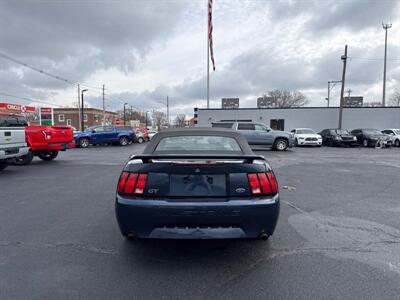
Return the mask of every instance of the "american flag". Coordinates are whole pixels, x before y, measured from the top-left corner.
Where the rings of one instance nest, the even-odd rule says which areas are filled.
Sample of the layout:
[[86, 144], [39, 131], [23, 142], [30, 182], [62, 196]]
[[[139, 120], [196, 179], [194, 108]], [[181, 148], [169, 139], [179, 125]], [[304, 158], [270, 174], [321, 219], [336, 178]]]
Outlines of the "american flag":
[[215, 72], [215, 64], [213, 52], [213, 42], [212, 33], [213, 29], [212, 18], [212, 10], [213, 0], [208, 0], [208, 40], [210, 52], [211, 60], [213, 65], [213, 69]]

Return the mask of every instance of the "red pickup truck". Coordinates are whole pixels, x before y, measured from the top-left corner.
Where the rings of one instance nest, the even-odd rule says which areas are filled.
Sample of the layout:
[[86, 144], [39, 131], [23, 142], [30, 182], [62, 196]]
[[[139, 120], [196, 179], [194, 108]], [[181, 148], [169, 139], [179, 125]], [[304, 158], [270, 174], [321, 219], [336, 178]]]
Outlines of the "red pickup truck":
[[57, 157], [59, 151], [63, 151], [75, 147], [73, 132], [72, 127], [48, 126], [29, 126], [27, 121], [23, 115], [9, 114], [7, 120], [7, 126], [16, 127], [25, 127], [26, 138], [26, 142], [30, 150], [26, 155], [15, 159], [14, 164], [19, 165], [24, 165], [28, 164], [32, 161], [34, 156], [38, 156], [41, 160], [48, 161]]

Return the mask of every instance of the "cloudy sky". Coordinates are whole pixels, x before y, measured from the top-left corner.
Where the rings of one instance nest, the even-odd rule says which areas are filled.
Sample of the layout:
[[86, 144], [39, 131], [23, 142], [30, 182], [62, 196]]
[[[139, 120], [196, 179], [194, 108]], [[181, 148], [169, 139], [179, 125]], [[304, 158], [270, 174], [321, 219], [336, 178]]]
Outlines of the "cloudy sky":
[[[87, 100], [91, 107], [101, 107], [101, 85], [106, 85], [106, 103], [108, 109], [121, 109], [125, 101], [141, 110], [164, 109], [162, 102], [169, 95], [172, 115], [179, 113], [193, 114], [193, 107], [204, 107], [206, 103], [206, 22], [207, 0], [179, 1], [160, 0], [138, 1], [23, 1], [1, 0], [0, 5], [0, 52], [38, 68], [88, 87]], [[346, 89], [351, 88], [353, 95], [363, 95], [366, 101], [381, 101], [384, 45], [384, 32], [381, 21], [393, 23], [393, 27], [389, 30], [388, 49], [387, 91], [388, 98], [400, 87], [400, 1], [371, 0], [301, 1], [250, 1], [214, 0], [214, 47], [216, 71], [211, 73], [211, 107], [220, 107], [220, 97], [240, 97], [241, 107], [254, 107], [258, 96], [272, 89], [299, 90], [307, 96], [311, 106], [324, 106], [328, 81], [341, 79], [342, 62], [340, 58], [347, 43], [349, 56]], [[71, 105], [77, 101], [77, 87], [44, 75], [0, 57], [0, 102], [5, 101], [24, 104], [33, 104], [21, 97], [61, 106]], [[332, 105], [338, 105], [340, 86], [332, 90]], [[20, 97], [12, 98], [3, 94], [8, 94]]]

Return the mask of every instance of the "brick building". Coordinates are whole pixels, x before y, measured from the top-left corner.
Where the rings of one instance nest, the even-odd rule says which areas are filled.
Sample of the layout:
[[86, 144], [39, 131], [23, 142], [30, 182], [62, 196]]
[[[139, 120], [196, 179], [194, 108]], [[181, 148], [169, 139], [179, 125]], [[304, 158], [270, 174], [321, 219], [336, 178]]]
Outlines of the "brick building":
[[[79, 129], [79, 112], [78, 108], [54, 108], [54, 122], [56, 126], [72, 126]], [[103, 124], [103, 110], [94, 108], [84, 108], [84, 118], [85, 128], [89, 127]], [[117, 119], [119, 119], [118, 113], [114, 112], [106, 111], [106, 124], [115, 124]]]

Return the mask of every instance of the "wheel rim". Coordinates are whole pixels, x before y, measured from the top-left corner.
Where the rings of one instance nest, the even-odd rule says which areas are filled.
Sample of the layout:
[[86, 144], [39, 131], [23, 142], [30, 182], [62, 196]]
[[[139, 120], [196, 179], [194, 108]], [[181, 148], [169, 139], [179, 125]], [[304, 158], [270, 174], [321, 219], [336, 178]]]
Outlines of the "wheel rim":
[[80, 141], [80, 145], [83, 147], [87, 147], [88, 145], [88, 140], [86, 139], [84, 139]]
[[279, 150], [284, 150], [286, 147], [286, 142], [282, 141], [279, 141], [277, 144], [278, 151]]
[[369, 141], [365, 140], [364, 139], [363, 144], [365, 147], [368, 146], [368, 142]]
[[121, 145], [125, 145], [123, 146], [127, 145], [128, 141], [126, 138], [121, 138], [120, 143], [121, 141]]
[[143, 143], [143, 138], [139, 138], [138, 142], [139, 140], [139, 143]]
[[395, 146], [398, 147], [400, 146], [400, 140], [396, 140], [395, 142]]

